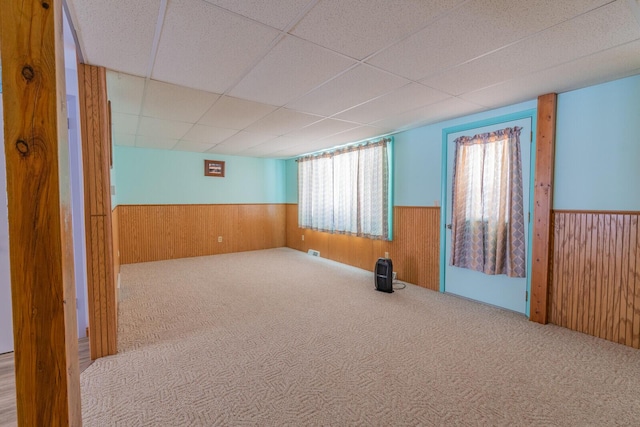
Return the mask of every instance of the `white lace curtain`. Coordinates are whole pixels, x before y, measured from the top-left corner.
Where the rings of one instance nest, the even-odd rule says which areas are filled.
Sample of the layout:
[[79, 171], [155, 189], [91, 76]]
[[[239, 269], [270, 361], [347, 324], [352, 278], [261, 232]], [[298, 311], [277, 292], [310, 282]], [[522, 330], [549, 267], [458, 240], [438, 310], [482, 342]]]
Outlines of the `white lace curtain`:
[[514, 127], [470, 137], [461, 137], [455, 140], [456, 148], [453, 182], [452, 231], [451, 265], [482, 272], [486, 274], [505, 274], [511, 277], [525, 277], [526, 266], [522, 168], [520, 142], [520, 127]]
[[307, 156], [298, 159], [298, 177], [299, 203], [298, 207], [299, 227], [335, 233], [339, 233], [379, 239], [390, 239], [389, 222], [389, 179], [390, 169], [388, 152], [391, 139], [385, 138], [380, 140], [362, 145], [351, 146], [331, 152]]

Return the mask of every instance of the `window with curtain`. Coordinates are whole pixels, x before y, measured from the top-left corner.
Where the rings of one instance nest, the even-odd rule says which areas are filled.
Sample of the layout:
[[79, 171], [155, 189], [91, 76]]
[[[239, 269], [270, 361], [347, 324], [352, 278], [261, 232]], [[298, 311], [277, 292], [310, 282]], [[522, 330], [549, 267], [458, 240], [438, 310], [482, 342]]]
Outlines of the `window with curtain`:
[[328, 232], [346, 234], [377, 239], [391, 240], [390, 153], [392, 139], [387, 138], [372, 142], [350, 146], [338, 150], [305, 156], [298, 159], [298, 177], [299, 203], [298, 207], [299, 227]]
[[521, 128], [515, 127], [469, 137], [465, 136], [456, 139], [454, 168], [453, 172], [451, 261], [452, 265], [493, 275], [504, 274], [513, 277], [525, 277], [526, 266], [525, 251], [525, 233], [520, 135]]

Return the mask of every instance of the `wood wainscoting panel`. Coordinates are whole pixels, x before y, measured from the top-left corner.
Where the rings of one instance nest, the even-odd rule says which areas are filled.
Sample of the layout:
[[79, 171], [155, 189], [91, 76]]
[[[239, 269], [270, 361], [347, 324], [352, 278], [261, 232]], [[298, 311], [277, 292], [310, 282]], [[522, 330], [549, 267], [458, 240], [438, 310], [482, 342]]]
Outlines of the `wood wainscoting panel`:
[[394, 236], [393, 241], [376, 240], [340, 234], [334, 234], [299, 228], [297, 204], [287, 204], [286, 209], [286, 246], [304, 252], [312, 249], [320, 251], [320, 256], [349, 265], [372, 271], [377, 259], [384, 256], [388, 252], [399, 280], [415, 284], [433, 290], [439, 290], [439, 262], [440, 210], [436, 207], [394, 207]]
[[264, 249], [284, 246], [286, 241], [285, 230], [286, 206], [278, 204], [248, 204], [244, 205], [118, 205], [119, 237], [121, 263], [124, 264], [209, 255]]
[[120, 258], [119, 235], [119, 225], [118, 206], [112, 212], [112, 222], [113, 260], [114, 282], [114, 286], [116, 290], [116, 312], [117, 310], [117, 304], [118, 300], [117, 295], [118, 288], [117, 288], [120, 269]]
[[605, 212], [555, 211], [553, 215], [553, 264], [550, 290], [549, 321], [557, 325], [629, 346], [640, 348], [640, 259], [640, 238], [638, 228], [639, 212]]
[[116, 283], [117, 277], [114, 272], [112, 218], [110, 187], [111, 141], [106, 82], [106, 68], [80, 64], [78, 68], [80, 111], [82, 138], [84, 189], [87, 260], [87, 278], [91, 359], [95, 359], [100, 357], [117, 354], [117, 338]]
[[277, 247], [282, 247], [286, 245], [285, 226], [286, 209], [284, 205], [238, 205], [238, 228], [239, 233], [235, 250], [236, 252], [270, 248]]

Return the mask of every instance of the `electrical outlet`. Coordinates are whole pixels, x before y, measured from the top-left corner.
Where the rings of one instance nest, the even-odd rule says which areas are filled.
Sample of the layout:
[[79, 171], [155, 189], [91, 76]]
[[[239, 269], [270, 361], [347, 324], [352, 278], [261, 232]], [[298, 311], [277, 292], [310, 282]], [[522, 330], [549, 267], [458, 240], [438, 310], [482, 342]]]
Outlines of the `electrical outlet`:
[[223, 239], [222, 236], [218, 236], [218, 243], [222, 243]]
[[305, 237], [304, 233], [301, 237], [302, 241], [306, 240], [305, 239]]
[[389, 252], [385, 252], [385, 258], [389, 258]]

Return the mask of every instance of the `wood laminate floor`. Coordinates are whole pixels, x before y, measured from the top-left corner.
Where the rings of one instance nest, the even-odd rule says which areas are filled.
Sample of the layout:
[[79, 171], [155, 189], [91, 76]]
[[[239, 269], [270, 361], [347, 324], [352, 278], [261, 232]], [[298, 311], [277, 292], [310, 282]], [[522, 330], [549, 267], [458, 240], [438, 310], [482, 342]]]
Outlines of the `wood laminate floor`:
[[[12, 427], [16, 425], [16, 406], [14, 362], [13, 353], [0, 354], [0, 427]], [[89, 338], [81, 338], [79, 341], [79, 367], [81, 373], [93, 362], [90, 358], [89, 343]]]

